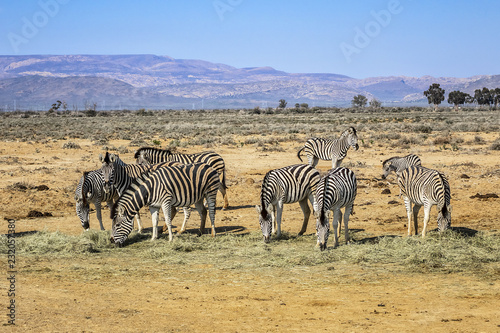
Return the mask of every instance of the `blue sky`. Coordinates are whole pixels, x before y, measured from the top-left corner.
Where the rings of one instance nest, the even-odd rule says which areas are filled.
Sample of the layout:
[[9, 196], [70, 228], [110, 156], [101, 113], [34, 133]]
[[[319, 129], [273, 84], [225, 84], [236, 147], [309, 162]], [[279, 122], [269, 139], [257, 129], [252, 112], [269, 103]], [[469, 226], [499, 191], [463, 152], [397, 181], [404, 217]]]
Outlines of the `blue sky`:
[[22, 0], [24, 1], [0, 1], [0, 54], [148, 54], [165, 55], [182, 59], [199, 59], [241, 67], [270, 66], [283, 71], [299, 73], [314, 72], [342, 74], [358, 78], [395, 75], [418, 76], [422, 75], [465, 77], [486, 74], [500, 74], [500, 18], [500, 1], [376, 0], [372, 1], [282, 0], [200, 0], [144, 1], [116, 0]]

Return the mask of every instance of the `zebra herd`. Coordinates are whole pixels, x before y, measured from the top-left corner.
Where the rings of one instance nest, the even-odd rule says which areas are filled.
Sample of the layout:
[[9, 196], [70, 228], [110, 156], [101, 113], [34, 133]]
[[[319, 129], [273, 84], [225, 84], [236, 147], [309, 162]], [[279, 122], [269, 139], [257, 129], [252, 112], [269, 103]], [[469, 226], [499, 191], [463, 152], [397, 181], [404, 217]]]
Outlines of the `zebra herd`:
[[[144, 147], [137, 150], [134, 156], [137, 164], [127, 164], [114, 154], [100, 155], [101, 169], [83, 173], [75, 192], [76, 210], [84, 229], [89, 230], [89, 203], [93, 203], [102, 230], [101, 202], [106, 201], [111, 210], [112, 227], [111, 241], [121, 247], [133, 228], [134, 215], [137, 220], [139, 233], [142, 229], [139, 211], [143, 206], [148, 206], [152, 217], [153, 230], [152, 241], [158, 237], [159, 210], [162, 209], [165, 219], [164, 231], [168, 231], [170, 242], [173, 238], [171, 221], [181, 206], [184, 212], [184, 219], [180, 233], [184, 232], [190, 215], [190, 206], [194, 205], [201, 218], [200, 235], [204, 233], [207, 210], [211, 223], [211, 234], [215, 237], [215, 207], [217, 192], [221, 191], [224, 201], [223, 209], [228, 207], [225, 163], [221, 156], [214, 152], [205, 152], [194, 154], [181, 154], [150, 147]], [[336, 139], [310, 138], [296, 154], [301, 161], [300, 153], [304, 150], [309, 164], [298, 164], [267, 171], [262, 183], [259, 204], [255, 207], [258, 213], [261, 230], [266, 243], [270, 241], [272, 233], [281, 236], [281, 221], [284, 204], [299, 203], [304, 217], [299, 236], [306, 232], [311, 210], [307, 201], [311, 203], [316, 221], [317, 246], [322, 250], [326, 249], [330, 231], [329, 216], [333, 212], [332, 226], [334, 233], [334, 247], [338, 247], [339, 223], [344, 222], [345, 242], [349, 242], [348, 223], [357, 193], [357, 181], [354, 171], [340, 165], [350, 147], [359, 150], [357, 133], [354, 127], [349, 127]], [[423, 167], [418, 156], [411, 154], [404, 157], [392, 157], [382, 163], [384, 180], [391, 172], [395, 172], [408, 215], [408, 235], [411, 235], [411, 218], [413, 213], [414, 234], [418, 234], [418, 212], [424, 205], [424, 222], [422, 238], [426, 233], [431, 207], [436, 204], [438, 211], [438, 227], [441, 232], [451, 225], [450, 187], [447, 179], [441, 172]], [[332, 160], [332, 169], [322, 176], [315, 167], [319, 160]]]

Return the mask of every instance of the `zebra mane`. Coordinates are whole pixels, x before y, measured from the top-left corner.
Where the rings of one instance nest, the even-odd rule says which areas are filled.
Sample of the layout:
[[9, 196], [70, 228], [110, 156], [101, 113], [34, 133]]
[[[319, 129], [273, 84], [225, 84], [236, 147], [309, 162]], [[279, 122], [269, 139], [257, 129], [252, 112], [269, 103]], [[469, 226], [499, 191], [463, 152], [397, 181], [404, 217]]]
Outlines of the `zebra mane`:
[[[261, 204], [261, 213], [262, 218], [266, 219], [268, 215], [267, 208], [264, 202], [264, 199], [263, 192], [261, 192], [261, 198], [260, 196]], [[272, 170], [270, 171], [268, 171], [264, 177], [262, 185], [262, 188], [265, 188], [265, 186], [268, 182]]]
[[133, 195], [137, 189], [139, 189], [142, 184], [144, 184], [144, 180], [140, 178], [135, 178], [129, 186], [124, 192], [112, 206], [110, 210], [110, 218], [113, 219], [116, 217], [118, 208], [122, 202], [123, 201], [127, 198]]
[[[320, 222], [321, 226], [325, 226], [326, 225], [325, 222], [326, 221], [325, 216], [325, 210], [323, 209], [324, 203], [324, 195], [323, 198], [322, 207], [318, 207], [319, 210], [320, 208]], [[323, 181], [323, 189], [325, 189], [327, 188], [327, 184], [328, 178], [326, 175], [321, 181]]]
[[89, 171], [85, 171], [83, 174], [83, 180], [81, 190], [82, 200], [84, 205], [88, 204], [87, 203], [86, 196], [84, 192], [84, 186], [83, 186], [86, 180], [89, 173], [90, 173]]
[[386, 164], [387, 163], [392, 161], [393, 160], [401, 158], [398, 156], [394, 156], [396, 157], [392, 157], [388, 159], [387, 159], [381, 163], [383, 164], [381, 165], [385, 166]]
[[162, 149], [154, 147], [141, 147], [135, 152], [134, 157], [136, 159], [140, 156], [142, 152], [146, 151], [159, 152], [163, 153], [172, 154], [171, 150], [167, 149]]

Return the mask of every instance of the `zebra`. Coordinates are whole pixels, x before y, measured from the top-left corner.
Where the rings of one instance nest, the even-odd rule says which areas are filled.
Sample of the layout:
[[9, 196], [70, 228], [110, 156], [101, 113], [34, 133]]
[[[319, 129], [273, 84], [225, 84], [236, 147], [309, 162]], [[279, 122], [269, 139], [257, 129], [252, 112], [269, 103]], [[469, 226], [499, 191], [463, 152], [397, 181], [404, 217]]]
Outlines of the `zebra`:
[[174, 153], [169, 150], [160, 149], [152, 147], [142, 147], [137, 150], [134, 156], [138, 165], [147, 164], [151, 164], [169, 161], [175, 161], [186, 164], [202, 162], [207, 164], [217, 171], [220, 177], [220, 185], [219, 189], [223, 197], [224, 203], [222, 208], [223, 210], [227, 209], [229, 205], [227, 193], [225, 164], [224, 161], [220, 155], [214, 152], [203, 152], [190, 154]]
[[162, 208], [169, 231], [169, 241], [173, 240], [171, 221], [176, 211], [175, 207], [185, 207], [194, 204], [201, 218], [200, 234], [204, 233], [207, 210], [202, 202], [206, 198], [213, 236], [215, 238], [215, 206], [219, 183], [218, 172], [203, 162], [184, 165], [173, 165], [160, 167], [143, 179], [138, 178], [119, 198], [111, 210], [111, 216], [113, 220], [111, 241], [117, 246], [121, 246], [131, 231], [133, 217], [143, 206], [148, 205], [152, 216], [153, 224], [153, 234], [151, 240], [157, 239], [157, 225], [160, 206]]
[[350, 127], [342, 133], [338, 139], [311, 138], [307, 140], [303, 148], [300, 149], [297, 154], [298, 158], [302, 161], [300, 154], [304, 150], [308, 160], [309, 165], [315, 168], [319, 160], [332, 160], [332, 168], [339, 167], [343, 159], [346, 157], [349, 147], [353, 147], [356, 151], [359, 149], [357, 133], [354, 127]]
[[421, 206], [424, 206], [424, 224], [421, 237], [425, 237], [431, 209], [433, 205], [437, 205], [438, 215], [437, 219], [439, 231], [445, 231], [451, 224], [451, 210], [450, 201], [451, 197], [449, 183], [446, 177], [441, 173], [437, 171], [419, 166], [412, 166], [402, 171], [398, 178], [398, 182], [404, 201], [407, 212], [408, 220], [408, 236], [411, 236], [411, 217], [412, 203], [414, 204], [413, 211], [413, 218], [415, 234], [418, 235], [418, 222], [417, 217]]
[[[99, 158], [102, 164], [101, 170], [103, 175], [104, 183], [104, 191], [108, 191], [113, 187], [115, 188], [119, 195], [122, 195], [125, 191], [135, 179], [143, 177], [149, 173], [160, 167], [178, 164], [181, 163], [173, 161], [146, 165], [125, 164], [118, 155], [106, 153], [105, 155], [100, 154]], [[190, 215], [189, 207], [183, 207], [184, 211], [184, 216], [183, 227], [180, 232], [185, 231], [185, 227]], [[137, 231], [142, 233], [142, 226], [139, 211], [136, 216], [139, 230]]]
[[84, 172], [80, 179], [75, 191], [76, 213], [80, 220], [82, 227], [86, 230], [90, 229], [89, 218], [90, 202], [94, 204], [96, 212], [96, 216], [99, 222], [101, 230], [105, 230], [103, 225], [101, 211], [101, 202], [107, 202], [108, 207], [112, 207], [113, 203], [118, 197], [118, 193], [114, 188], [110, 191], [106, 192], [102, 189], [104, 184], [103, 177], [101, 170], [94, 170], [89, 172]]
[[421, 160], [418, 156], [413, 154], [410, 154], [402, 158], [398, 156], [390, 158], [382, 162], [383, 172], [382, 179], [386, 179], [387, 176], [393, 171], [398, 175], [405, 169], [411, 166], [421, 166]]
[[260, 205], [256, 205], [256, 209], [259, 215], [259, 222], [264, 238], [264, 242], [269, 243], [271, 234], [276, 232], [278, 238], [281, 234], [281, 219], [284, 204], [299, 202], [301, 208], [304, 216], [302, 228], [299, 233], [300, 236], [306, 232], [308, 221], [311, 211], [307, 202], [308, 198], [315, 210], [315, 205], [314, 194], [318, 183], [320, 179], [320, 175], [318, 171], [310, 165], [302, 164], [298, 164], [272, 170], [267, 172], [263, 180], [260, 197]]
[[330, 228], [329, 223], [329, 217], [330, 211], [333, 211], [333, 219], [332, 224], [334, 232], [334, 249], [338, 244], [338, 237], [337, 228], [342, 219], [342, 213], [341, 208], [345, 207], [344, 218], [344, 229], [346, 245], [349, 241], [348, 228], [349, 217], [352, 211], [357, 192], [357, 182], [356, 177], [353, 171], [344, 167], [332, 169], [319, 181], [316, 192], [316, 200], [317, 210], [315, 213], [316, 218], [317, 242], [321, 251], [327, 249], [327, 243]]

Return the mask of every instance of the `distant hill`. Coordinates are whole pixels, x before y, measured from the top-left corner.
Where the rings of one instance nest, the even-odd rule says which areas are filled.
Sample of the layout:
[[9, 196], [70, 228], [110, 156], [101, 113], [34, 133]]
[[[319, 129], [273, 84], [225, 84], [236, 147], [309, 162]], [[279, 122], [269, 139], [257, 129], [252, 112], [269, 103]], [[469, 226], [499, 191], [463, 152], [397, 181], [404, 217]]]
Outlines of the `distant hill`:
[[35, 55], [31, 56], [0, 56], [0, 109], [12, 109], [15, 103], [17, 108], [46, 110], [57, 100], [64, 100], [70, 109], [83, 109], [86, 104], [97, 103], [99, 109], [122, 108], [231, 108], [263, 106], [277, 106], [279, 99], [285, 99], [290, 107], [296, 103], [307, 103], [311, 105], [341, 106], [348, 105], [355, 95], [362, 94], [370, 98], [376, 98], [386, 104], [427, 104], [423, 92], [433, 83], [439, 83], [446, 91], [459, 90], [471, 93], [478, 88], [486, 87], [493, 88], [500, 87], [500, 75], [484, 75], [467, 78], [438, 78], [427, 76], [421, 78], [398, 76], [358, 79], [338, 74], [316, 73], [288, 73], [269, 67], [237, 68], [227, 65], [198, 60], [176, 59], [167, 56], [145, 55]]

